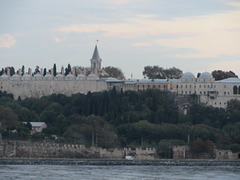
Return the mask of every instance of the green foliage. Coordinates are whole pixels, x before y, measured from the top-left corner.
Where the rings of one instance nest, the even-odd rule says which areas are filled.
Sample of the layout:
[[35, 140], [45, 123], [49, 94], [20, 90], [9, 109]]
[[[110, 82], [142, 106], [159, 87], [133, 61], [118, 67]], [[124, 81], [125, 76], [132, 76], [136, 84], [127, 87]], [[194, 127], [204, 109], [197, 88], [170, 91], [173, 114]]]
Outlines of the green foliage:
[[233, 153], [237, 153], [240, 152], [240, 144], [234, 143], [236, 144], [231, 144], [229, 148]]
[[121, 69], [115, 67], [109, 66], [104, 68], [103, 67], [103, 72], [100, 76], [100, 77], [104, 77], [105, 78], [110, 77], [115, 78], [120, 80], [124, 79], [124, 75], [122, 71], [121, 70]]
[[212, 72], [212, 76], [216, 79], [214, 80], [220, 80], [232, 77], [236, 77], [237, 78], [238, 77], [234, 72], [230, 71], [225, 71], [227, 72], [220, 70], [216, 70]]
[[13, 109], [2, 107], [4, 106], [0, 106], [0, 120], [1, 124], [0, 128], [1, 128], [0, 130], [3, 131], [8, 130], [6, 129], [10, 129], [12, 130], [17, 127], [18, 121], [18, 116], [11, 110]]
[[163, 67], [155, 66], [148, 66], [144, 67], [143, 75], [148, 77], [150, 79], [167, 79], [165, 78], [172, 79], [177, 79], [181, 78], [182, 74], [182, 71], [179, 69], [174, 67], [167, 69], [161, 68]]
[[[184, 144], [188, 142], [188, 136], [190, 137], [190, 141], [199, 140], [196, 151], [201, 148], [201, 142], [204, 146], [208, 146], [205, 142], [210, 140], [216, 144], [217, 148], [227, 149], [232, 144], [240, 144], [240, 114], [239, 101], [229, 101], [227, 109], [209, 107], [199, 104], [193, 104], [186, 116], [179, 116], [172, 94], [158, 90], [150, 90], [135, 92], [133, 91], [119, 92], [114, 89], [109, 91], [93, 93], [89, 92], [87, 95], [81, 94], [75, 94], [69, 97], [60, 94], [56, 94], [38, 99], [32, 98], [28, 98], [21, 100], [14, 100], [11, 94], [10, 95], [5, 92], [0, 92], [0, 119], [2, 123], [3, 138], [28, 139], [28, 138], [37, 139], [41, 139], [43, 135], [49, 138], [53, 135], [57, 135], [61, 141], [66, 141], [82, 143], [88, 146], [92, 145], [92, 141], [99, 146], [107, 148], [121, 146], [145, 146], [150, 146], [161, 147], [161, 152], [159, 151], [162, 157], [169, 157], [169, 152], [163, 149], [168, 144]], [[42, 121], [47, 123], [47, 129], [44, 129], [42, 134], [38, 134], [31, 137], [29, 133], [30, 127], [21, 126], [17, 121], [23, 122]]]

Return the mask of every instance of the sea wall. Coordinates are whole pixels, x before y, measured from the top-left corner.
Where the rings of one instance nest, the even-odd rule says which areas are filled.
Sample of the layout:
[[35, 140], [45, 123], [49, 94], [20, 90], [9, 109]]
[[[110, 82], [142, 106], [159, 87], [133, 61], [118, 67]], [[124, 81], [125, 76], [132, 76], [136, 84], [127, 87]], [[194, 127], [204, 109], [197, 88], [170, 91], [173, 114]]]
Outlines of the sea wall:
[[127, 156], [131, 156], [135, 159], [148, 160], [154, 160], [156, 157], [156, 150], [153, 148], [138, 148], [134, 149], [128, 148], [121, 148], [105, 149], [97, 147], [91, 147], [87, 148], [83, 145], [77, 144], [70, 144], [48, 143], [37, 142], [21, 141], [3, 141], [0, 145], [0, 157], [33, 158], [71, 158], [104, 159], [123, 159]]

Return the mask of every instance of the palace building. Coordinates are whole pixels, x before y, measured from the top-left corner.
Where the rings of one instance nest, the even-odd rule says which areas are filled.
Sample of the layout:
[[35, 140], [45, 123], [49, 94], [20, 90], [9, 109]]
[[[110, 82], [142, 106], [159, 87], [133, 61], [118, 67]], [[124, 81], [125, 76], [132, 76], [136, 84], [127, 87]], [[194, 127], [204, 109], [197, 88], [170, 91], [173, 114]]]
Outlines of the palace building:
[[206, 72], [202, 73], [197, 79], [192, 73], [188, 72], [183, 74], [183, 75], [178, 83], [177, 90], [177, 94], [180, 96], [197, 95], [199, 98], [199, 102], [210, 106], [222, 108], [226, 108], [227, 106], [227, 102], [233, 99], [235, 99], [240, 100], [240, 79], [238, 78], [229, 78], [218, 81], [215, 81], [215, 80], [210, 73]]
[[202, 73], [197, 79], [191, 72], [184, 73], [180, 79], [137, 79], [119, 80], [115, 78], [99, 78], [99, 74], [102, 72], [101, 65], [102, 60], [99, 55], [97, 45], [96, 45], [91, 59], [90, 60], [90, 68], [86, 68], [80, 69], [72, 68], [72, 71], [68, 75], [64, 76], [64, 69], [54, 77], [53, 73], [53, 69], [44, 76], [42, 69], [40, 73], [33, 75], [30, 68], [27, 74], [21, 75], [21, 70], [19, 70], [17, 74], [10, 76], [10, 69], [0, 77], [0, 91], [5, 91], [13, 94], [15, 99], [21, 97], [22, 99], [31, 97], [38, 98], [54, 94], [64, 94], [70, 97], [72, 94], [81, 93], [86, 94], [89, 92], [99, 92], [115, 88], [119, 91], [141, 91], [149, 89], [156, 89], [164, 91], [169, 91], [176, 94], [179, 97], [186, 97], [192, 95], [198, 96], [198, 102], [207, 105], [222, 108], [227, 108], [227, 102], [233, 99], [240, 100], [240, 78], [229, 78], [219, 81], [215, 81], [211, 74], [207, 72]]

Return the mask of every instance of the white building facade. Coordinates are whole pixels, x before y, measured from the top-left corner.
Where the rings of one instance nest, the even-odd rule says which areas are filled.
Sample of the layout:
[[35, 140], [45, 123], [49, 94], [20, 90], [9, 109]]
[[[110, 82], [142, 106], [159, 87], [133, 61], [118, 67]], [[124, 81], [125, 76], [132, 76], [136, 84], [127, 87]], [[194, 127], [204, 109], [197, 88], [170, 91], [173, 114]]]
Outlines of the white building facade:
[[222, 108], [226, 108], [227, 106], [227, 102], [233, 99], [235, 99], [240, 100], [240, 79], [238, 78], [228, 78], [223, 80], [217, 81], [215, 81], [215, 80], [210, 73], [206, 72], [202, 73], [197, 79], [192, 73], [188, 72], [184, 73], [179, 82], [177, 88], [177, 93], [179, 96], [196, 95], [199, 97], [199, 102], [210, 106]]

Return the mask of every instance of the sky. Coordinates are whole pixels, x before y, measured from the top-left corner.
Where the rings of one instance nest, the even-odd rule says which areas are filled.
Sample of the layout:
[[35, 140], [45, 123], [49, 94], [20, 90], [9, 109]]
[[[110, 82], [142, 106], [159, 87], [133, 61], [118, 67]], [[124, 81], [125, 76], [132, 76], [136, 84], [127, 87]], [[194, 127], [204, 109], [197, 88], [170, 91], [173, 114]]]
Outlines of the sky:
[[231, 70], [240, 76], [240, 0], [118, 0], [20, 0], [0, 0], [0, 69], [11, 65], [17, 70], [24, 65], [25, 69], [30, 68], [35, 69], [36, 65], [42, 68], [52, 69], [54, 63], [56, 63], [58, 71], [69, 64], [72, 66], [80, 66], [89, 67], [96, 42], [99, 40], [97, 45], [102, 62], [102, 67], [112, 66], [121, 68], [126, 78], [130, 78], [132, 73], [133, 78], [143, 78], [142, 72], [145, 66], [152, 66], [156, 65], [166, 68], [176, 67], [180, 69], [184, 72], [191, 72], [195, 74], [202, 72], [217, 70], [227, 71]]

